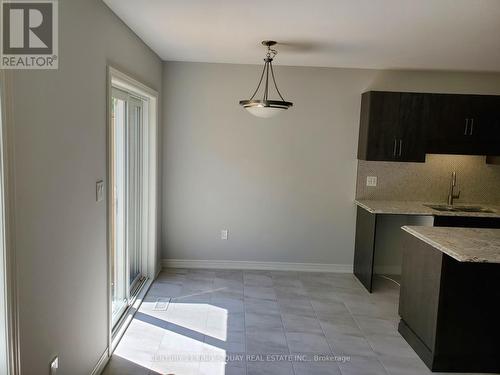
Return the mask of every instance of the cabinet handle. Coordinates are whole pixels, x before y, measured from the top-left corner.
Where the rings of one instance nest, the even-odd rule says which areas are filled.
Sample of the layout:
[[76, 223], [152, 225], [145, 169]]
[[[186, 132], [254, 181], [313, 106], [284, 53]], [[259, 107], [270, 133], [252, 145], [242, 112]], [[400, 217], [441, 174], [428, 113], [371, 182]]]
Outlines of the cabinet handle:
[[470, 125], [470, 131], [469, 135], [473, 135], [474, 125], [474, 120], [472, 117]]
[[394, 140], [393, 153], [393, 157], [396, 157], [397, 147], [397, 141], [395, 137]]
[[403, 141], [401, 138], [399, 141], [399, 157], [401, 157], [402, 153], [402, 149]]
[[468, 124], [469, 120], [467, 117], [465, 120], [465, 126], [464, 135], [468, 135]]

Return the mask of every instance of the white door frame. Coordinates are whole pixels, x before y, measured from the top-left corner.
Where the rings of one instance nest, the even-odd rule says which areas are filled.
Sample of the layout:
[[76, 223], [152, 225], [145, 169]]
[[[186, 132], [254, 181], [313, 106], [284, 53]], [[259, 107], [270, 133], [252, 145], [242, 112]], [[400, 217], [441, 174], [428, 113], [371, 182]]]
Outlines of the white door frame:
[[5, 294], [4, 298], [7, 342], [6, 341], [8, 374], [13, 375], [21, 374], [19, 342], [19, 328], [17, 280], [15, 248], [15, 221], [14, 176], [13, 172], [14, 168], [13, 147], [14, 142], [12, 98], [12, 73], [0, 69], [0, 96], [1, 104], [0, 139], [1, 145], [0, 152], [0, 213], [3, 217], [4, 230], [0, 251], [5, 268], [5, 278], [1, 281], [4, 285]]
[[113, 259], [111, 259], [111, 251], [113, 244], [112, 222], [113, 218], [112, 165], [113, 160], [112, 113], [112, 91], [113, 87], [132, 93], [148, 101], [148, 110], [144, 112], [145, 122], [148, 126], [145, 130], [148, 144], [147, 163], [149, 170], [145, 171], [144, 189], [146, 190], [144, 206], [146, 210], [143, 220], [147, 235], [145, 240], [146, 256], [143, 274], [147, 277], [147, 281], [143, 288], [143, 294], [156, 276], [158, 259], [157, 252], [157, 210], [158, 194], [157, 190], [158, 158], [158, 92], [127, 75], [108, 65], [107, 100], [107, 159], [107, 192], [108, 202], [107, 206], [108, 269], [108, 356], [111, 355], [132, 317], [142, 296], [140, 293], [137, 301], [131, 305], [122, 323], [113, 335], [111, 298], [112, 294], [111, 283], [112, 279], [111, 270]]

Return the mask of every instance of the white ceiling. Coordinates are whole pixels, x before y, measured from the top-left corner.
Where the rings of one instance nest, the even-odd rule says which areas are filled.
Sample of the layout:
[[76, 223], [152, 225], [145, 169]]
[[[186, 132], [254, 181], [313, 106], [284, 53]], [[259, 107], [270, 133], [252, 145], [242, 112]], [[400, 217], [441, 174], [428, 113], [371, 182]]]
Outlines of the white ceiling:
[[279, 53], [276, 64], [335, 67], [426, 69], [481, 71], [500, 71], [500, 0], [252, 0], [104, 0], [112, 10], [164, 60], [260, 64], [265, 52], [259, 41], [267, 39], [277, 40]]

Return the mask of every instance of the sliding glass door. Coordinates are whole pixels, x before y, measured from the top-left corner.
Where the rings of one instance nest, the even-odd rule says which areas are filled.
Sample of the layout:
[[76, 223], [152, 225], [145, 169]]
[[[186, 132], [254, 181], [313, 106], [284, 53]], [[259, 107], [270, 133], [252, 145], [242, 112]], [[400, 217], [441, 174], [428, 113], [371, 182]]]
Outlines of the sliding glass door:
[[143, 267], [145, 231], [143, 227], [144, 205], [145, 207], [143, 184], [146, 176], [144, 175], [146, 154], [144, 127], [146, 100], [113, 87], [112, 96], [112, 153], [113, 207], [112, 230], [113, 236], [111, 249], [112, 253], [112, 322], [113, 326], [117, 323], [144, 279]]
[[143, 127], [143, 104], [141, 100], [133, 98], [129, 98], [128, 102], [129, 108], [129, 121], [126, 133], [126, 154], [127, 166], [126, 170], [128, 173], [126, 184], [128, 187], [128, 192], [127, 197], [128, 201], [127, 228], [127, 238], [128, 260], [129, 264], [128, 271], [128, 281], [130, 290], [133, 292], [141, 278], [141, 266], [143, 229], [142, 231], [143, 203], [142, 199], [143, 195], [143, 135], [142, 131]]
[[3, 147], [4, 143], [3, 124], [3, 82], [0, 78], [0, 374], [6, 374], [9, 372], [8, 359], [9, 340], [8, 339], [8, 319], [7, 317], [8, 311], [6, 302], [8, 301], [7, 294], [7, 253], [5, 233], [6, 225], [5, 221], [4, 192], [4, 162], [3, 158], [4, 152]]

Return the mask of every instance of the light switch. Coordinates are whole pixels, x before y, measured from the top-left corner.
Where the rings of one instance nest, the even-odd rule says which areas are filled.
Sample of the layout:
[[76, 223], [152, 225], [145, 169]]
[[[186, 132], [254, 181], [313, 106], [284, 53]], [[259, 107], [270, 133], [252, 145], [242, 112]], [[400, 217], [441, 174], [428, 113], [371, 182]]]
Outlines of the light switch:
[[103, 180], [98, 180], [96, 183], [96, 202], [99, 202], [103, 201], [104, 197], [104, 184]]
[[367, 176], [366, 182], [366, 186], [374, 187], [377, 186], [377, 177], [375, 176]]
[[58, 365], [58, 357], [55, 357], [50, 364], [50, 375], [57, 375]]

